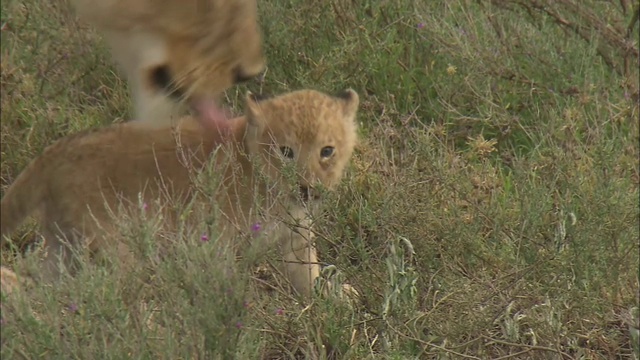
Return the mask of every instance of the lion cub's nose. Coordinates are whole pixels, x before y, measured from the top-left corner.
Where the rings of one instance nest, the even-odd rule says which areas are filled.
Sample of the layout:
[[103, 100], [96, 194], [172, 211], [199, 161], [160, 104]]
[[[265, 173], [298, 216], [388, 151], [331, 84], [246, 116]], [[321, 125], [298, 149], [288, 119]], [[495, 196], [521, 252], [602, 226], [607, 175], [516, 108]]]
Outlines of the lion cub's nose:
[[300, 185], [300, 195], [303, 201], [308, 202], [306, 201], [313, 200], [318, 200], [320, 197], [319, 193], [312, 188], [306, 185]]
[[309, 199], [310, 190], [308, 186], [300, 185], [300, 195], [303, 201], [308, 201]]

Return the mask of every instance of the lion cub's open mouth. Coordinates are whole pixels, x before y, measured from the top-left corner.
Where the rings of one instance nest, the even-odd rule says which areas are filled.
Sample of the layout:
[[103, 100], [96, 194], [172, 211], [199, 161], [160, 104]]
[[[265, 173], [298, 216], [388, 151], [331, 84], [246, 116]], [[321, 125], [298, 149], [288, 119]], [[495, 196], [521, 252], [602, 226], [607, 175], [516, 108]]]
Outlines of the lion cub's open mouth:
[[305, 203], [313, 202], [317, 202], [320, 198], [320, 194], [315, 190], [307, 186], [303, 185], [299, 185], [299, 191], [300, 199]]

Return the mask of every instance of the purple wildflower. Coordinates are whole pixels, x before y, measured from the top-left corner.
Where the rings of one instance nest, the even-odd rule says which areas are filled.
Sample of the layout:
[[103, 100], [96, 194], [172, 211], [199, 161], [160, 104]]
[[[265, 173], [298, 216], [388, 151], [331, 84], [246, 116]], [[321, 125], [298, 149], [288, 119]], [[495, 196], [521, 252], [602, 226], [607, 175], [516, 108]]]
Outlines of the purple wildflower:
[[142, 208], [144, 211], [148, 210], [148, 205], [145, 201], [145, 203], [143, 203]]
[[425, 24], [421, 22], [417, 24], [417, 29], [423, 29], [425, 26]]
[[281, 308], [277, 308], [275, 312], [275, 314], [279, 316], [284, 315], [284, 309]]
[[255, 233], [257, 233], [261, 231], [262, 229], [262, 227], [260, 223], [256, 223], [251, 226], [251, 231]]
[[243, 326], [243, 325], [239, 320], [235, 325], [237, 329], [241, 329]]
[[209, 240], [209, 238], [207, 234], [205, 233], [203, 233], [200, 238], [201, 241], [204, 242], [208, 242]]
[[69, 304], [67, 308], [69, 312], [74, 313], [78, 311], [78, 307], [77, 304], [73, 303], [72, 303], [70, 304]]

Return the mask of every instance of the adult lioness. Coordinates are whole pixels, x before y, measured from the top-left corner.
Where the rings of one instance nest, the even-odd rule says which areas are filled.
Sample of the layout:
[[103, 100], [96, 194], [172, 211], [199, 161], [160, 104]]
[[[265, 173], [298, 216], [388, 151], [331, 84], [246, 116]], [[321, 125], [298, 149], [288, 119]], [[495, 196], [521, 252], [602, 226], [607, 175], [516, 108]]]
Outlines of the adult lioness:
[[174, 129], [168, 126], [149, 129], [134, 122], [116, 125], [63, 138], [50, 146], [23, 171], [5, 193], [0, 204], [1, 217], [0, 236], [8, 235], [29, 215], [38, 212], [47, 250], [43, 270], [44, 276], [58, 273], [58, 257], [68, 260], [65, 242], [60, 240], [59, 235], [75, 247], [83, 243], [93, 252], [120, 245], [110, 243], [116, 238], [117, 228], [109, 209], [117, 209], [120, 204], [138, 204], [140, 196], [150, 204], [161, 195], [188, 198], [193, 194], [192, 171], [202, 169], [213, 155], [214, 170], [220, 172], [221, 182], [215, 195], [218, 206], [223, 215], [217, 224], [223, 238], [230, 239], [259, 220], [267, 233], [259, 241], [275, 242], [282, 252], [285, 273], [296, 290], [302, 294], [309, 295], [320, 270], [309, 227], [308, 209], [319, 200], [317, 184], [330, 189], [339, 181], [350, 158], [357, 140], [355, 118], [359, 102], [357, 93], [349, 89], [337, 97], [310, 90], [302, 90], [266, 100], [257, 100], [249, 93], [246, 100], [246, 113], [244, 117], [231, 120], [232, 132], [226, 135], [214, 130], [205, 131], [191, 118], [186, 118]]
[[151, 126], [163, 126], [178, 119], [191, 110], [198, 112], [205, 125], [219, 124], [224, 115], [216, 103], [217, 97], [232, 85], [257, 75], [266, 67], [262, 49], [262, 39], [257, 22], [256, 0], [71, 0], [79, 16], [95, 27], [102, 33], [112, 49], [112, 55], [127, 76], [132, 93], [136, 119], [144, 122]]

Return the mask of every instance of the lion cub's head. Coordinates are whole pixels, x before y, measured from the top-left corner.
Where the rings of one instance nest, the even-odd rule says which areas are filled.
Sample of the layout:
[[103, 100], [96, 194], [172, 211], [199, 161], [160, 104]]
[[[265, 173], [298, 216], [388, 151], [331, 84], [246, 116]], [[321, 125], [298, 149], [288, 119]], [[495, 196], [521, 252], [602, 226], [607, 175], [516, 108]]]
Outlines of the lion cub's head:
[[221, 111], [213, 101], [225, 90], [233, 85], [259, 75], [265, 69], [265, 60], [262, 47], [262, 36], [258, 25], [256, 0], [164, 0], [160, 1], [138, 0], [99, 1], [95, 0], [72, 0], [79, 15], [100, 30], [112, 47], [112, 55], [124, 70], [131, 83], [136, 119], [162, 124], [170, 117], [177, 119], [193, 108], [202, 118], [221, 116]]
[[251, 155], [257, 156], [262, 167], [262, 172], [272, 180], [283, 181], [287, 173], [286, 167], [295, 170], [295, 183], [303, 200], [317, 199], [319, 194], [316, 188], [319, 184], [330, 189], [338, 183], [351, 156], [357, 141], [357, 132], [356, 115], [359, 103], [359, 98], [356, 92], [350, 89], [335, 97], [314, 90], [301, 90], [267, 100], [259, 100], [248, 92], [246, 102], [247, 131], [245, 137], [245, 145]]

